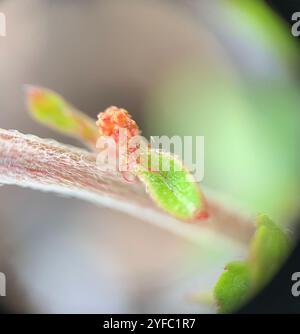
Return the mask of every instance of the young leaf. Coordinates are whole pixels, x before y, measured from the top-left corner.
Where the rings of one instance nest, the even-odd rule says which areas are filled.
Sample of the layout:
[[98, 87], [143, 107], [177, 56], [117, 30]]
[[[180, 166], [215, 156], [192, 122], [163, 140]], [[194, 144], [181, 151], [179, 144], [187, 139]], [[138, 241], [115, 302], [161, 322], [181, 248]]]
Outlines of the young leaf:
[[[174, 155], [158, 151], [150, 150], [148, 156], [149, 158], [146, 165], [142, 163], [136, 166], [135, 172], [139, 179], [145, 184], [150, 195], [160, 207], [175, 217], [187, 220], [198, 217], [199, 218], [203, 218], [207, 217], [206, 207], [204, 198], [193, 178], [190, 173]], [[153, 166], [155, 166], [155, 170], [153, 172]]]
[[234, 265], [230, 264], [227, 267], [228, 271], [222, 274], [214, 289], [216, 299], [219, 306], [219, 312], [223, 313], [231, 312], [244, 301], [264, 286], [273, 276], [280, 267], [290, 250], [291, 244], [289, 239], [280, 226], [276, 225], [266, 214], [260, 214], [256, 220], [256, 225], [257, 229], [252, 239], [248, 258], [243, 262]]
[[241, 305], [246, 302], [249, 297], [251, 290], [251, 277], [249, 264], [246, 262], [231, 262], [225, 267], [226, 271], [221, 275], [214, 289], [214, 295], [218, 305], [219, 313], [231, 313], [237, 309]]
[[67, 135], [75, 137], [94, 147], [96, 146], [96, 142], [99, 135], [97, 127], [94, 121], [84, 114], [74, 108], [59, 95], [51, 90], [33, 86], [27, 86], [26, 91], [27, 105], [30, 112], [36, 120], [47, 126], [57, 130]]
[[288, 254], [290, 247], [290, 241], [289, 239], [280, 226], [276, 225], [266, 214], [260, 214], [256, 221], [257, 230], [251, 242], [249, 260], [253, 277], [253, 281], [257, 290], [267, 283], [277, 271]]

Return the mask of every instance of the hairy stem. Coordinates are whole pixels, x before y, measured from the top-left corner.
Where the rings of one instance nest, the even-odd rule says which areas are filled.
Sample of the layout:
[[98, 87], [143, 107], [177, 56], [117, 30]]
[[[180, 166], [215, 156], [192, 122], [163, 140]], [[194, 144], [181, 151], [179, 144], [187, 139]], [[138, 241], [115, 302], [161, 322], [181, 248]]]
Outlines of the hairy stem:
[[53, 140], [41, 139], [31, 135], [25, 135], [16, 131], [0, 129], [0, 184], [12, 184], [46, 191], [50, 191], [83, 199], [115, 209], [131, 215], [170, 231], [180, 236], [193, 241], [210, 250], [239, 249], [245, 249], [254, 231], [254, 227], [249, 216], [243, 214], [237, 210], [226, 206], [207, 190], [206, 196], [211, 217], [206, 221], [184, 222], [172, 217], [158, 208], [146, 192], [142, 184], [132, 184], [127, 182], [116, 172], [107, 171], [104, 165], [96, 164], [96, 154], [73, 147], [61, 144]]

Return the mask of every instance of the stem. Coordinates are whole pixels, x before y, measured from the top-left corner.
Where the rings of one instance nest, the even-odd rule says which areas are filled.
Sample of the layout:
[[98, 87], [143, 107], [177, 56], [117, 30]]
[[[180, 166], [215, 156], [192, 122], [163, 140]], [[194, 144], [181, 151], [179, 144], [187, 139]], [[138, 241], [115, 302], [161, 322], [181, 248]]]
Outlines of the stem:
[[169, 215], [158, 208], [145, 191], [142, 184], [129, 184], [116, 172], [107, 171], [103, 165], [96, 164], [96, 154], [77, 148], [61, 144], [53, 140], [41, 139], [35, 136], [22, 134], [16, 131], [0, 129], [0, 184], [11, 184], [68, 195], [86, 200], [118, 210], [154, 224], [187, 239], [198, 243], [206, 249], [219, 252], [225, 249], [236, 252], [246, 248], [254, 231], [254, 227], [249, 217], [236, 210], [227, 208], [213, 195], [206, 194], [210, 214], [210, 218], [204, 221], [196, 221], [192, 223], [183, 222]]

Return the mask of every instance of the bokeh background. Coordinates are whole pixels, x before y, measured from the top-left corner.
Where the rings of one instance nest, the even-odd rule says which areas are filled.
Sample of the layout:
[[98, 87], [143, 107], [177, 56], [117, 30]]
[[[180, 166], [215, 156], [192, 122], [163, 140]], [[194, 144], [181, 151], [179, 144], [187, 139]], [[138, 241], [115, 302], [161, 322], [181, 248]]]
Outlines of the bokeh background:
[[[7, 36], [0, 39], [0, 127], [57, 139], [75, 145], [80, 144], [35, 124], [26, 112], [22, 87], [26, 84], [37, 84], [56, 90], [79, 108], [93, 117], [100, 111], [111, 105], [122, 106], [129, 110], [143, 130], [144, 135], [201, 135], [205, 137], [205, 176], [203, 183], [250, 213], [265, 212], [277, 222], [286, 225], [294, 220], [299, 211], [299, 169], [300, 165], [299, 144], [299, 61], [300, 49], [287, 24], [264, 2], [252, 0], [177, 1], [115, 0], [56, 1], [44, 0], [1, 0], [0, 11], [6, 14]], [[0, 187], [0, 270], [7, 275], [7, 297], [0, 299], [1, 305], [8, 311], [34, 313], [108, 313], [215, 312], [212, 306], [196, 302], [195, 294], [211, 290], [228, 259], [226, 254], [221, 258], [211, 257], [196, 246], [138, 220], [113, 211], [76, 200], [14, 187]]]

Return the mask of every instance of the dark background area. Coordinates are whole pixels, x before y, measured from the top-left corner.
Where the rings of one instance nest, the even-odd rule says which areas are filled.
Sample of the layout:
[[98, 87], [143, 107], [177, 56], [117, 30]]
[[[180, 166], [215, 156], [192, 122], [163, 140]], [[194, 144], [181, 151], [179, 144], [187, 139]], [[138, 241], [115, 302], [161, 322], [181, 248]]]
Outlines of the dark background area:
[[266, 3], [274, 10], [283, 18], [285, 19], [288, 24], [291, 24], [291, 17], [293, 13], [299, 11], [300, 9], [300, 5], [298, 0], [288, 0], [284, 1], [276, 0], [266, 0]]

